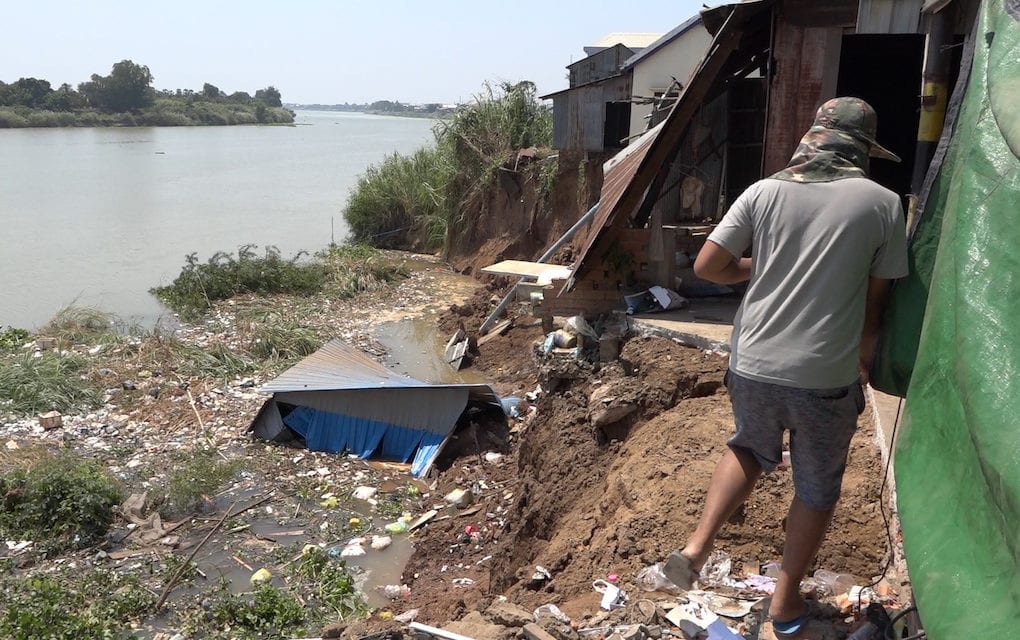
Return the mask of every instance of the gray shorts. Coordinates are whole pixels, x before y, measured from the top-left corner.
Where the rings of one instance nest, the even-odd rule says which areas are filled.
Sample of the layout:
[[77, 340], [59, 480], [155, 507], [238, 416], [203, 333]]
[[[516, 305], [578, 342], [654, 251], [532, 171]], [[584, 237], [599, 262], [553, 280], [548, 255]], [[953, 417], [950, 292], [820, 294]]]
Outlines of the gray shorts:
[[829, 510], [838, 501], [851, 439], [856, 429], [858, 417], [865, 407], [863, 388], [859, 383], [831, 389], [808, 389], [788, 387], [756, 381], [728, 370], [725, 381], [731, 398], [737, 433], [726, 444], [751, 452], [766, 472], [771, 472], [782, 460], [783, 430], [790, 430], [790, 450], [795, 492], [802, 502], [812, 509]]

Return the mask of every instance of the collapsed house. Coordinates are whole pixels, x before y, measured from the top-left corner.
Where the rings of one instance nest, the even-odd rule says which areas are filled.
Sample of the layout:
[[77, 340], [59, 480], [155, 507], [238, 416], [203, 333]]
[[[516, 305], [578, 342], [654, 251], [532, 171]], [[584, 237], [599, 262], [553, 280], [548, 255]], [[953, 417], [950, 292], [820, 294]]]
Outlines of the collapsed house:
[[250, 427], [256, 436], [264, 440], [302, 443], [311, 450], [338, 453], [347, 452], [364, 459], [375, 458], [411, 463], [411, 473], [417, 477], [425, 475], [452, 435], [461, 417], [472, 411], [489, 411], [505, 421], [500, 398], [490, 386], [482, 384], [432, 384], [395, 373], [363, 353], [335, 339], [299, 362], [259, 390], [274, 395], [265, 402]]
[[878, 138], [903, 159], [903, 163], [873, 162], [870, 177], [903, 197], [910, 237], [910, 274], [894, 287], [871, 385], [906, 399], [901, 434], [895, 445], [897, 499], [908, 567], [927, 638], [1013, 637], [1020, 622], [1020, 464], [1014, 417], [1020, 409], [1020, 346], [1013, 318], [1019, 317], [1015, 219], [1020, 192], [1020, 6], [1016, 0], [838, 0], [822, 3], [803, 0], [753, 0], [702, 10], [702, 21], [714, 39], [666, 118], [606, 163], [600, 201], [568, 275], [543, 287], [537, 311], [544, 316], [594, 315], [621, 307], [629, 288], [673, 284], [694, 275], [683, 270], [743, 188], [784, 168], [821, 103], [838, 95], [866, 99], [878, 112]]

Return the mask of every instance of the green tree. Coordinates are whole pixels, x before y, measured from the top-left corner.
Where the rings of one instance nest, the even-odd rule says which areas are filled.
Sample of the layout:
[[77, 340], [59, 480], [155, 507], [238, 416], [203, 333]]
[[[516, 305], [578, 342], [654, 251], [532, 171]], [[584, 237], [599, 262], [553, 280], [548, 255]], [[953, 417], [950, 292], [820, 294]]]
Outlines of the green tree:
[[82, 108], [86, 106], [85, 98], [68, 84], [64, 83], [61, 87], [49, 94], [45, 100], [43, 106], [47, 109], [55, 111], [71, 111]]
[[252, 96], [246, 92], [242, 91], [231, 93], [227, 99], [231, 102], [242, 104], [247, 104], [252, 102]]
[[122, 112], [140, 109], [153, 103], [154, 93], [151, 87], [153, 78], [147, 66], [135, 64], [130, 60], [123, 60], [113, 65], [110, 75], [104, 76], [93, 74], [90, 81], [79, 85], [79, 91], [83, 94], [90, 105], [96, 108], [114, 112]]
[[263, 103], [269, 107], [282, 107], [282, 101], [280, 92], [274, 86], [270, 86], [263, 89], [257, 90], [255, 94], [255, 100]]
[[202, 95], [203, 97], [208, 99], [215, 100], [220, 98], [224, 95], [219, 88], [212, 84], [207, 82], [203, 84]]
[[32, 108], [42, 107], [46, 99], [52, 91], [51, 85], [48, 81], [35, 78], [21, 78], [10, 85], [5, 85], [0, 93], [0, 104], [7, 106], [24, 106]]

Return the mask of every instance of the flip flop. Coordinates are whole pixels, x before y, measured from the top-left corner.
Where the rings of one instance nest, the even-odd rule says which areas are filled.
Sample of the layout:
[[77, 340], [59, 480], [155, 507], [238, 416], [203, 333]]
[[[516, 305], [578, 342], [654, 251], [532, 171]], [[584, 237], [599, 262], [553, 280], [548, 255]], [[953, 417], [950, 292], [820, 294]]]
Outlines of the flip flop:
[[772, 619], [772, 625], [773, 633], [778, 640], [792, 640], [798, 637], [805, 628], [809, 617], [806, 612], [800, 616], [791, 620], [782, 622]]
[[694, 568], [691, 559], [678, 550], [670, 553], [667, 557], [666, 561], [663, 566], [663, 572], [670, 581], [679, 588], [686, 591], [692, 589], [694, 581], [698, 578], [699, 574]]

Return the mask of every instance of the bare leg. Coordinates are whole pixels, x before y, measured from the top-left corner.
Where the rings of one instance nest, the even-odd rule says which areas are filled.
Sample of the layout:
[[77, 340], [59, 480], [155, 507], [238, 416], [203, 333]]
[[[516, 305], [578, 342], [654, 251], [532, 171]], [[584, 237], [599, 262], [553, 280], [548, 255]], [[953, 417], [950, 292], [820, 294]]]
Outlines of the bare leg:
[[822, 511], [811, 509], [796, 497], [792, 501], [787, 520], [782, 568], [772, 600], [769, 612], [774, 620], [787, 621], [795, 619], [805, 612], [806, 606], [799, 594], [799, 586], [820, 546], [832, 516], [833, 509]]
[[740, 449], [729, 448], [716, 467], [709, 488], [704, 508], [697, 528], [690, 538], [681, 553], [691, 559], [694, 569], [699, 570], [704, 564], [712, 550], [716, 536], [722, 526], [748, 497], [763, 469], [752, 454]]

